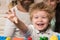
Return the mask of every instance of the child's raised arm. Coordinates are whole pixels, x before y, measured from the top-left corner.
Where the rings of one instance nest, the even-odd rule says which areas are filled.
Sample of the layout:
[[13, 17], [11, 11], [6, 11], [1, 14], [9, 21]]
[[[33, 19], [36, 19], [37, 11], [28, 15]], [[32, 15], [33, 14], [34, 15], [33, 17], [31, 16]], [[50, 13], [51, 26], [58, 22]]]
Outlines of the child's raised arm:
[[22, 32], [26, 33], [28, 29], [26, 25], [20, 20], [18, 18], [16, 15], [15, 10], [13, 10], [13, 13], [10, 9], [7, 13], [8, 15], [5, 17], [7, 18], [15, 24], [17, 28], [18, 27]]

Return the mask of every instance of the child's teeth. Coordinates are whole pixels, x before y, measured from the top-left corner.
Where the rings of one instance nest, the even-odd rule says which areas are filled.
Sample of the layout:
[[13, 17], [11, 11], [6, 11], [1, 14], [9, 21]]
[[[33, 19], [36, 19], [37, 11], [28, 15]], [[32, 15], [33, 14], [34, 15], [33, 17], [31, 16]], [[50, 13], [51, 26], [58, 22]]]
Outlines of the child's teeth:
[[40, 26], [45, 24], [38, 24]]

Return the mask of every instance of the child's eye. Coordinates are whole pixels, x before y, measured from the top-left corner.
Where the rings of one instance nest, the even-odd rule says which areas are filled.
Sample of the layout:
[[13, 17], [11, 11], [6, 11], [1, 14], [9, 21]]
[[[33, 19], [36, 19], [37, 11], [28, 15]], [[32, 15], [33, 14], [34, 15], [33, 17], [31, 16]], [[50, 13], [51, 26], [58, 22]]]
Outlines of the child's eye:
[[36, 20], [38, 17], [35, 17]]
[[47, 17], [43, 17], [41, 18], [45, 18]]

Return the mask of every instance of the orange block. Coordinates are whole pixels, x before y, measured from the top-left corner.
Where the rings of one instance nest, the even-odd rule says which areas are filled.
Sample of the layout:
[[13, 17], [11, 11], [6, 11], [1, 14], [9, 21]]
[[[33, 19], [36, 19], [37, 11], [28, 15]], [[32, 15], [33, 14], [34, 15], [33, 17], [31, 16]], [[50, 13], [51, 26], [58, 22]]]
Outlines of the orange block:
[[24, 40], [24, 38], [20, 38], [14, 37], [13, 40]]

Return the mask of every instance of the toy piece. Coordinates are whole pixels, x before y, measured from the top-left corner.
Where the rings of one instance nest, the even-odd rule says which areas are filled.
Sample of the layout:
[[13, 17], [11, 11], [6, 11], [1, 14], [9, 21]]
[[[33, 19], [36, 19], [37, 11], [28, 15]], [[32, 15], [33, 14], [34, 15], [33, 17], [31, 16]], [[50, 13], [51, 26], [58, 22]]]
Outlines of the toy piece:
[[56, 35], [52, 35], [50, 38], [50, 40], [58, 40], [58, 37]]

